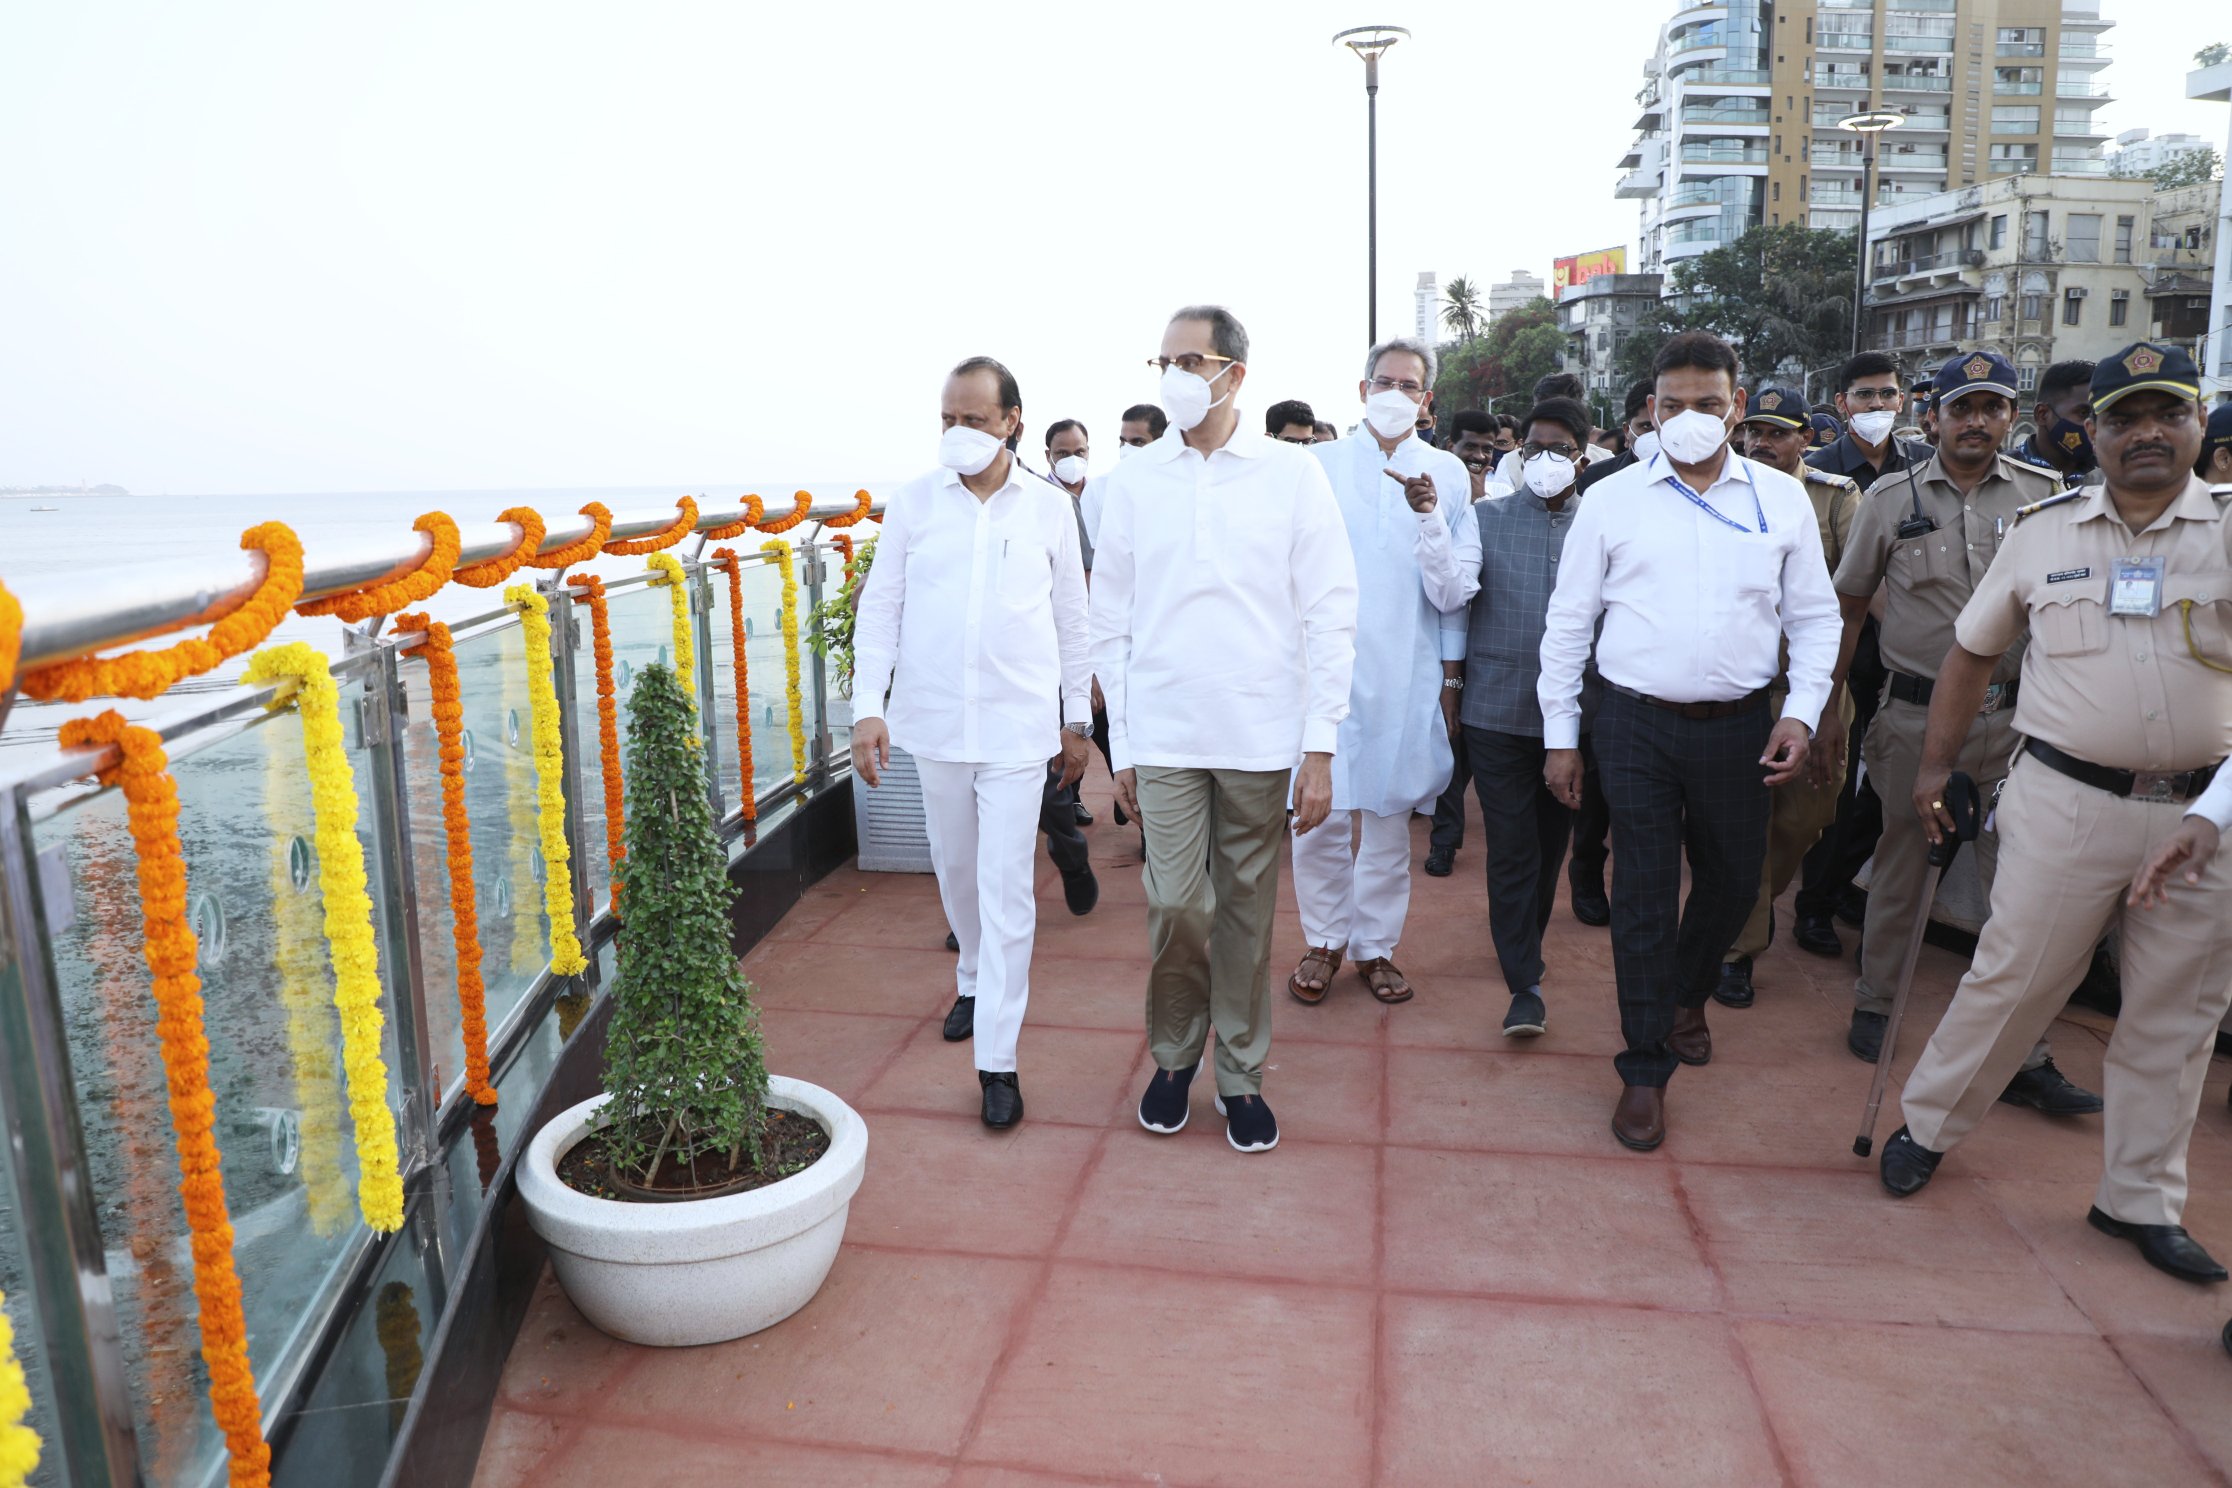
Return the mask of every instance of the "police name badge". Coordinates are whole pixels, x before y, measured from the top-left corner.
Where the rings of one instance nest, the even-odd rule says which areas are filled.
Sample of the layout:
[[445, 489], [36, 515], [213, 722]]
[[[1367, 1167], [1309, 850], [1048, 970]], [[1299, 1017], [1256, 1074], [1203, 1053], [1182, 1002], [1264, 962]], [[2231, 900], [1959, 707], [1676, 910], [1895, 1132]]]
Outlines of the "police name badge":
[[2109, 611], [2112, 615], [2151, 618], [2160, 613], [2164, 584], [2166, 561], [2162, 556], [2118, 560], [2114, 565], [2109, 597]]

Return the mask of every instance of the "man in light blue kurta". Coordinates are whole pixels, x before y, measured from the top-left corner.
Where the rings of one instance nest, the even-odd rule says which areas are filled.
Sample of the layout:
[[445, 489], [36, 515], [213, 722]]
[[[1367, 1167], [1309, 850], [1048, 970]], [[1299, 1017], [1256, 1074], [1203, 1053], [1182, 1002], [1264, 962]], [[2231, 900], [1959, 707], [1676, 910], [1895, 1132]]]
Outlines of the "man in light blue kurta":
[[1410, 816], [1432, 804], [1451, 777], [1455, 684], [1466, 649], [1466, 606], [1479, 584], [1478, 532], [1469, 507], [1469, 476], [1459, 459], [1416, 438], [1414, 426], [1430, 395], [1436, 360], [1430, 346], [1402, 338], [1373, 347], [1360, 388], [1367, 416], [1347, 438], [1314, 447], [1338, 498], [1355, 560], [1360, 592], [1350, 714], [1342, 724], [1332, 766], [1334, 817], [1325, 829], [1295, 838], [1293, 871], [1307, 948], [1289, 988], [1302, 1002], [1322, 1001], [1344, 954], [1352, 958], [1375, 996], [1388, 1003], [1408, 1000], [1413, 991], [1391, 961], [1407, 914], [1410, 886]]

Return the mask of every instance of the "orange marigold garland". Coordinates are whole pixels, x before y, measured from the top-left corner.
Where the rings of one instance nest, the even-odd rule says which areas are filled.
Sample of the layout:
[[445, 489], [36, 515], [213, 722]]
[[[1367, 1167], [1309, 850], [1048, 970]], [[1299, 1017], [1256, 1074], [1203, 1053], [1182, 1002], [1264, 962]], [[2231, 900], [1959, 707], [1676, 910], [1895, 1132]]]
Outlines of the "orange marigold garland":
[[261, 1413], [247, 1345], [241, 1285], [233, 1257], [233, 1237], [213, 1123], [216, 1102], [208, 1083], [208, 1051], [201, 986], [195, 970], [199, 946], [187, 919], [186, 873], [178, 832], [178, 796], [160, 736], [112, 711], [63, 724], [59, 740], [64, 749], [115, 745], [122, 761], [99, 772], [103, 784], [120, 784], [137, 853], [145, 958], [152, 974], [158, 1034], [181, 1173], [181, 1193], [190, 1233], [203, 1360], [208, 1371], [211, 1411], [226, 1440], [232, 1488], [261, 1488], [269, 1483], [270, 1449], [261, 1434]]
[[527, 558], [526, 566], [547, 570], [561, 569], [594, 558], [602, 551], [609, 536], [613, 521], [611, 512], [600, 503], [591, 501], [579, 510], [579, 514], [591, 518], [593, 530], [590, 534], [551, 553], [534, 555]]
[[737, 521], [718, 527], [707, 529], [702, 536], [713, 541], [726, 541], [740, 536], [758, 523], [764, 516], [764, 504], [758, 495], [747, 495], [744, 499], [746, 503], [746, 512]]
[[423, 514], [413, 523], [413, 530], [429, 534], [433, 545], [428, 558], [416, 569], [403, 577], [346, 594], [301, 603], [296, 610], [306, 616], [334, 616], [350, 624], [386, 614], [424, 601], [450, 581], [461, 549], [461, 537], [456, 523], [445, 514], [437, 511]]
[[830, 542], [842, 556], [844, 579], [848, 583], [852, 580], [855, 563], [855, 545], [850, 533], [838, 532], [830, 535]]
[[667, 527], [645, 538], [606, 543], [603, 552], [612, 555], [645, 555], [672, 547], [695, 529], [698, 519], [698, 508], [694, 497], [684, 495], [677, 503], [677, 518]]
[[754, 524], [761, 533], [775, 535], [790, 531], [806, 519], [812, 504], [811, 492], [800, 491], [795, 493], [793, 510], [779, 518]]
[[609, 904], [617, 915], [622, 873], [626, 851], [623, 782], [617, 720], [616, 686], [607, 601], [602, 580], [592, 575], [573, 575], [567, 581], [582, 590], [590, 612], [599, 720], [600, 752], [610, 883]]
[[0, 583], [0, 694], [8, 691], [14, 684], [20, 651], [23, 615], [20, 603], [7, 589], [4, 583]]
[[452, 575], [454, 582], [477, 588], [491, 588], [508, 581], [515, 572], [537, 556], [546, 532], [545, 520], [531, 508], [520, 506], [499, 513], [498, 521], [518, 525], [522, 530], [522, 538], [509, 553], [482, 563], [456, 569]]
[[749, 704], [748, 664], [741, 577], [741, 559], [733, 549], [721, 548], [711, 553], [711, 561], [727, 566], [730, 607], [732, 654], [739, 765], [741, 778], [741, 818], [747, 822], [757, 821]]
[[421, 612], [396, 618], [398, 632], [425, 631], [426, 641], [403, 652], [405, 656], [425, 655], [439, 755], [455, 961], [467, 1091], [476, 1104], [493, 1107], [499, 1098], [490, 1082], [485, 999], [472, 848], [464, 773], [463, 716], [460, 679], [450, 627]]
[[856, 505], [851, 511], [823, 520], [821, 526], [831, 529], [849, 528], [870, 516], [873, 499], [868, 491], [859, 489], [855, 494]]
[[209, 672], [230, 659], [262, 643], [300, 596], [303, 580], [302, 547], [292, 531], [282, 523], [269, 522], [250, 529], [241, 536], [241, 549], [264, 552], [268, 566], [262, 583], [245, 601], [213, 625], [206, 637], [191, 638], [164, 649], [108, 658], [86, 657], [26, 671], [20, 679], [21, 692], [38, 700], [77, 702], [101, 695], [153, 699], [181, 680]]

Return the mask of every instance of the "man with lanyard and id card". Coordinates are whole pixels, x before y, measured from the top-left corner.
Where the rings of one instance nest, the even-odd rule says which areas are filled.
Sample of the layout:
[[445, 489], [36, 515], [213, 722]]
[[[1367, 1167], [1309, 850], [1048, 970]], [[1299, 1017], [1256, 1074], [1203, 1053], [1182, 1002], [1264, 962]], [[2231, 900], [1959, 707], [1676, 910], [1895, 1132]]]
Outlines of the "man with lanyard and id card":
[[[1581, 804], [1580, 691], [1592, 640], [1604, 691], [1591, 731], [1618, 859], [1610, 900], [1614, 965], [1625, 1048], [1614, 1059], [1624, 1088], [1611, 1122], [1616, 1139], [1633, 1150], [1653, 1150], [1665, 1138], [1665, 1088], [1677, 1063], [1704, 1065], [1712, 1055], [1704, 1007], [1759, 892], [1773, 786], [1796, 777], [1805, 764], [1813, 725], [1827, 709], [1840, 621], [1812, 504], [1797, 479], [1734, 454], [1727, 440], [1746, 410], [1735, 351], [1717, 337], [1696, 330], [1671, 337], [1656, 357], [1651, 412], [1661, 451], [1593, 485], [1566, 538], [1540, 649], [1545, 786], [1569, 808]], [[1768, 702], [1787, 635], [1789, 694], [1779, 720]], [[1685, 848], [1693, 886], [1686, 906], [1679, 897]]]

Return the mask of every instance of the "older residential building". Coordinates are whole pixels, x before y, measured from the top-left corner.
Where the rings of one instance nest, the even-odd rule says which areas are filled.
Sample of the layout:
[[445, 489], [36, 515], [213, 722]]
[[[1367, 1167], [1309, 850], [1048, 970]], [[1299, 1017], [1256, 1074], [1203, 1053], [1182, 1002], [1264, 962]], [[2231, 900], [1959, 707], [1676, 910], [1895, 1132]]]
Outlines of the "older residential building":
[[1639, 271], [1661, 271], [1762, 224], [1796, 223], [1849, 230], [1857, 226], [1863, 174], [1862, 140], [1837, 128], [1837, 120], [1874, 108], [1899, 113], [1903, 124], [1880, 137], [1876, 201], [1895, 202], [2009, 174], [2107, 174], [2093, 113], [2108, 97], [2101, 75], [2109, 60], [2099, 0], [1680, 0], [1646, 65], [1636, 134], [1617, 194], [1641, 201]]
[[2126, 176], [2142, 176], [2184, 158], [2213, 148], [2210, 142], [2197, 135], [2180, 133], [2152, 136], [2144, 127], [2125, 131], [2115, 136], [2114, 147], [2107, 155], [2111, 174]]
[[2151, 337], [2193, 346], [2207, 321], [2220, 185], [2157, 194], [2145, 179], [2019, 176], [1877, 208], [1870, 225], [1871, 276], [1864, 344], [1892, 352], [1911, 376], [1933, 370], [1956, 350], [1989, 347], [2015, 364], [2020, 388], [2030, 390], [2045, 365], [2069, 358], [2097, 359], [2135, 340]]
[[1524, 270], [1515, 270], [1508, 280], [1491, 286], [1488, 292], [1485, 324], [1492, 325], [1505, 314], [1546, 295], [1545, 280]]
[[1661, 297], [1664, 277], [1657, 274], [1598, 275], [1564, 290], [1557, 301], [1558, 323], [1566, 338], [1563, 368], [1581, 375], [1601, 421], [1608, 417], [1617, 418], [1626, 385], [1613, 371], [1620, 350]]

